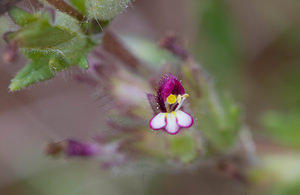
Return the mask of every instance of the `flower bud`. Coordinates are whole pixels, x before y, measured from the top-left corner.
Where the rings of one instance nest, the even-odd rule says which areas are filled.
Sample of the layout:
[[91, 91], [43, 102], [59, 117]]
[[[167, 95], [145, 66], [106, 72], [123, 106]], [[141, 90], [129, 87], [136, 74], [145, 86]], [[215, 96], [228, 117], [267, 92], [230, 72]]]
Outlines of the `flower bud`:
[[68, 157], [89, 157], [94, 156], [99, 154], [100, 150], [100, 146], [96, 143], [84, 143], [76, 140], [70, 139], [66, 140], [65, 140], [58, 142], [52, 142], [47, 145], [45, 151], [48, 155], [55, 157], [62, 155], [64, 155]]
[[72, 157], [77, 156], [81, 156], [85, 157], [94, 156], [100, 153], [100, 148], [98, 144], [94, 143], [85, 143], [74, 140], [67, 140], [67, 145], [66, 151], [65, 151], [67, 156]]

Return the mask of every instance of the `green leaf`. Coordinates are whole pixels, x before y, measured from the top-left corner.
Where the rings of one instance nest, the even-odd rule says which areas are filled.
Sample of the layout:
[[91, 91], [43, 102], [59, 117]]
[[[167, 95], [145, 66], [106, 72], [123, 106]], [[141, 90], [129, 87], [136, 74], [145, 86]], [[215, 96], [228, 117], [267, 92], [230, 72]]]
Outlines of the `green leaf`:
[[262, 121], [265, 127], [267, 128], [268, 132], [274, 140], [281, 144], [291, 147], [300, 148], [300, 112], [295, 111], [288, 114], [286, 114], [275, 112], [268, 112], [263, 116]]
[[[41, 13], [31, 14], [19, 9], [12, 9], [13, 14], [10, 15], [20, 24], [24, 24], [21, 29], [13, 33], [8, 36], [9, 41], [17, 43], [26, 57], [31, 60], [27, 66], [17, 74], [16, 78], [12, 80], [12, 84], [10, 86], [10, 90], [13, 91], [21, 89], [30, 85], [53, 77], [55, 72], [61, 71], [72, 66], [78, 65], [84, 69], [88, 68], [88, 62], [86, 58], [87, 54], [94, 45], [94, 44], [82, 31], [78, 21], [66, 14], [56, 11], [55, 21], [51, 21], [51, 18], [48, 13]], [[37, 18], [34, 20], [29, 20], [30, 16]], [[29, 74], [30, 70], [33, 71], [33, 75]], [[40, 73], [40, 77], [37, 75]]]
[[20, 47], [24, 48], [49, 48], [65, 42], [69, 40], [75, 36], [75, 35], [70, 32], [64, 30], [57, 27], [53, 27], [46, 19], [40, 19], [36, 21], [36, 22], [28, 24], [28, 25], [17, 32], [12, 36], [8, 37], [11, 39], [17, 42]]
[[20, 71], [17, 74], [12, 80], [10, 85], [9, 88], [12, 92], [13, 91], [19, 90], [34, 83], [35, 83], [52, 78], [54, 76], [52, 71], [51, 71], [47, 65], [48, 59], [44, 57], [40, 57], [42, 58], [39, 58], [34, 61], [32, 61], [28, 64]]
[[203, 63], [210, 72], [217, 77], [220, 82], [217, 83], [218, 86], [225, 86], [234, 90], [238, 82], [237, 82], [239, 70], [242, 67], [240, 61], [243, 57], [242, 48], [240, 42], [240, 34], [237, 27], [234, 15], [231, 11], [232, 9], [226, 1], [220, 0], [205, 0], [201, 1], [196, 1], [198, 16], [197, 20], [198, 30], [197, 44], [195, 46], [195, 50]]
[[48, 64], [49, 62], [49, 67], [51, 71], [55, 72], [63, 70], [67, 64], [67, 63], [63, 57], [61, 56], [52, 55], [54, 56], [50, 58]]
[[127, 48], [137, 57], [153, 67], [159, 69], [167, 62], [178, 64], [179, 60], [176, 58], [169, 52], [161, 48], [156, 44], [148, 40], [135, 36], [124, 36], [124, 35], [119, 37], [121, 38]]
[[221, 153], [229, 149], [234, 146], [238, 133], [238, 131], [241, 127], [242, 122], [241, 118], [241, 114], [239, 109], [237, 105], [231, 100], [227, 97], [218, 95], [212, 85], [206, 86], [210, 89], [201, 88], [203, 89], [203, 94], [202, 99], [200, 99], [198, 119], [199, 124], [199, 128], [203, 134], [208, 144], [208, 153]]
[[193, 104], [192, 111], [196, 120], [195, 126], [201, 133], [205, 141], [207, 148], [207, 155], [213, 155], [222, 153], [232, 148], [235, 144], [237, 139], [238, 133], [242, 126], [242, 117], [240, 109], [236, 103], [228, 96], [216, 89], [212, 81], [201, 68], [196, 67], [192, 68], [188, 65], [183, 67], [183, 83], [186, 89], [188, 89], [190, 94], [189, 100], [192, 106]]
[[71, 4], [81, 12], [85, 14], [86, 14], [85, 1], [81, 0], [69, 0], [70, 4]]
[[78, 66], [83, 69], [88, 69], [89, 67], [88, 61], [86, 57], [82, 57], [79, 61]]
[[282, 195], [295, 195], [300, 193], [300, 168], [299, 170], [300, 157], [296, 150], [293, 154], [290, 150], [289, 152], [274, 153], [270, 154], [265, 154], [261, 156], [259, 166], [253, 167], [248, 173], [248, 178], [254, 183], [265, 186], [268, 186], [268, 190], [263, 194]]
[[85, 1], [85, 5], [87, 12], [89, 18], [93, 18], [98, 19], [104, 21], [110, 20], [112, 19], [123, 11], [128, 5], [130, 1], [131, 0], [88, 0], [90, 1]]
[[23, 27], [24, 26], [38, 19], [38, 15], [32, 14], [29, 13], [19, 8], [14, 7], [9, 10], [9, 13], [11, 17], [14, 21], [17, 24]]

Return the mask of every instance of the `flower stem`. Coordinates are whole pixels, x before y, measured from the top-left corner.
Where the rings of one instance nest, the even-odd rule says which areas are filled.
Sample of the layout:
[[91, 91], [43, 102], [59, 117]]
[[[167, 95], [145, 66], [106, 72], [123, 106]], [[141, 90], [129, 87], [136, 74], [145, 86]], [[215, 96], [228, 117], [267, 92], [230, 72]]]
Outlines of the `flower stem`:
[[75, 18], [80, 21], [84, 20], [85, 18], [85, 16], [83, 15], [75, 9], [69, 5], [69, 4], [62, 0], [47, 0], [48, 3], [52, 5], [57, 9], [60, 11], [65, 13]]

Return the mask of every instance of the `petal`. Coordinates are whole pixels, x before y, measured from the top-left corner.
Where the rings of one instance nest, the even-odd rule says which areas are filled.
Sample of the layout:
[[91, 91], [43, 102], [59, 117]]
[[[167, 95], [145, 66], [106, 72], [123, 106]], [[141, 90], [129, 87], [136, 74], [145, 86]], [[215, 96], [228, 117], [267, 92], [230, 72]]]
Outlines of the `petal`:
[[157, 90], [157, 101], [161, 110], [164, 112], [166, 112], [165, 102], [167, 98], [170, 94], [178, 95], [179, 94], [183, 95], [185, 92], [184, 88], [180, 81], [173, 75], [171, 73], [163, 76], [160, 81]]
[[151, 126], [149, 127], [155, 130], [161, 129], [162, 128], [166, 126], [165, 113], [160, 113], [156, 115], [150, 120], [149, 125]]
[[184, 112], [180, 110], [179, 110], [174, 113], [176, 113], [177, 121], [177, 122], [180, 127], [187, 128], [192, 126], [193, 124], [193, 117], [187, 113]]
[[176, 120], [176, 118], [175, 113], [168, 113], [167, 116], [167, 124], [165, 128], [165, 131], [166, 129], [167, 133], [172, 134], [176, 134], [178, 133], [180, 128], [177, 123]]

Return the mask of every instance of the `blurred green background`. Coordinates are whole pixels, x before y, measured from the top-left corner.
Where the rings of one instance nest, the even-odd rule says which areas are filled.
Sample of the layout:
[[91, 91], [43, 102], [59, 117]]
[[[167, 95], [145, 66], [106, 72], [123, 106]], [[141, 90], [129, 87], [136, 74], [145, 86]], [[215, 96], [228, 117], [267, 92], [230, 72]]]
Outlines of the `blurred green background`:
[[[280, 175], [289, 172], [295, 173], [277, 180], [281, 185], [267, 183], [259, 187], [263, 192], [265, 188], [273, 189], [267, 193], [295, 195], [299, 194], [300, 168], [299, 152], [300, 144], [300, 2], [289, 0], [254, 0], [250, 1], [232, 0], [136, 0], [127, 10], [113, 21], [110, 28], [117, 33], [142, 37], [149, 40], [156, 41], [168, 32], [175, 32], [184, 42], [194, 56], [209, 72], [218, 88], [232, 94], [233, 98], [243, 107], [245, 122], [252, 130], [261, 160], [273, 171]], [[81, 161], [69, 162], [65, 160], [54, 161], [43, 154], [42, 150], [45, 143], [51, 140], [67, 137], [75, 137], [86, 138], [101, 129], [101, 107], [105, 103], [92, 99], [93, 92], [85, 87], [75, 83], [71, 78], [75, 73], [71, 71], [59, 74], [58, 78], [13, 94], [9, 93], [7, 88], [10, 79], [24, 63], [24, 58], [20, 57], [17, 62], [9, 65], [0, 60], [0, 174], [0, 195], [34, 195], [117, 194], [174, 194], [246, 194], [254, 191], [236, 181], [232, 181], [213, 171], [195, 169], [177, 173], [162, 173], [155, 168], [145, 164], [132, 165], [131, 170], [109, 172], [101, 171], [95, 162], [85, 162]], [[0, 33], [15, 27], [5, 16], [0, 21]], [[30, 0], [23, 0], [20, 5], [31, 8], [34, 2]], [[3, 52], [5, 44], [1, 41], [0, 52]], [[58, 107], [62, 111], [57, 114]], [[190, 193], [185, 192], [189, 189]]]

